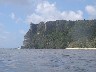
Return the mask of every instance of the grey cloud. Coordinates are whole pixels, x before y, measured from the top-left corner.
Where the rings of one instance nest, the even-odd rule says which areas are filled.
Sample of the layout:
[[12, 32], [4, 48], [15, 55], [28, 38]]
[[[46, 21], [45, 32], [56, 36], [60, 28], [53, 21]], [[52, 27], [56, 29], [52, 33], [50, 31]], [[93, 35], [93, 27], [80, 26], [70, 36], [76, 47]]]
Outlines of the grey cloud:
[[26, 22], [31, 23], [29, 22], [38, 23], [40, 22], [43, 21], [45, 22], [48, 21], [61, 20], [59, 19], [63, 20], [61, 19], [68, 20], [79, 20], [83, 19], [83, 11], [79, 10], [75, 11], [64, 11], [66, 10], [62, 11], [58, 10], [56, 6], [55, 7], [55, 3], [52, 3], [52, 4], [47, 1], [40, 3], [37, 5], [37, 7], [34, 14], [33, 12], [32, 14], [27, 16], [26, 18]]
[[17, 5], [21, 5], [26, 6], [27, 5], [31, 5], [31, 6], [36, 4], [42, 1], [45, 1], [43, 0], [0, 0], [0, 4], [8, 4]]
[[0, 0], [0, 3], [3, 4], [9, 4], [22, 5], [26, 5], [30, 4], [30, 0]]
[[89, 14], [90, 18], [91, 19], [92, 19], [96, 18], [96, 6], [92, 5], [87, 5], [85, 8], [86, 12]]

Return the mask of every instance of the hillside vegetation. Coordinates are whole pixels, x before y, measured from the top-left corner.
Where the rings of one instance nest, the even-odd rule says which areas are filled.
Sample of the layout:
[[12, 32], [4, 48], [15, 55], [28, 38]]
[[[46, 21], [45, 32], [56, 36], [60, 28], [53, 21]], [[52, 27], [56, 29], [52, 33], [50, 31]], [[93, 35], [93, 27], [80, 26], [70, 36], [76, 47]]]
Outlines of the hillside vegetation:
[[96, 46], [96, 20], [84, 20], [72, 21], [68, 20], [70, 21], [62, 20], [57, 20], [55, 21], [49, 21], [45, 23], [43, 22], [38, 23], [40, 24], [35, 24], [31, 23], [30, 25], [30, 29], [29, 30], [24, 37], [24, 43], [23, 41], [24, 46], [21, 47], [24, 48], [30, 48], [34, 49], [32, 48], [39, 49], [64, 49], [68, 47], [72, 47], [73, 48], [77, 47], [84, 48], [90, 48], [88, 47], [95, 48]]

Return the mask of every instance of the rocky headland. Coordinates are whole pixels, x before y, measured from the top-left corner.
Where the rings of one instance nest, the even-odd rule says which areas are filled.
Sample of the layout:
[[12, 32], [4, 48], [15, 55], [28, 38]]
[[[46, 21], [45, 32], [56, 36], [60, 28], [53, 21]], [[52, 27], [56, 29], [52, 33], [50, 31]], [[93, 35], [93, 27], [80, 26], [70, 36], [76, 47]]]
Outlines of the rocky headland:
[[86, 19], [82, 20], [72, 21], [68, 20], [70, 21], [63, 20], [49, 21], [45, 23], [43, 22], [38, 23], [40, 24], [35, 24], [31, 23], [30, 26], [30, 28], [28, 32], [26, 33], [24, 37], [23, 46], [21, 46], [21, 48], [30, 49], [64, 49], [69, 47], [70, 48], [95, 48], [96, 46], [96, 22], [95, 18], [94, 20], [84, 20]]

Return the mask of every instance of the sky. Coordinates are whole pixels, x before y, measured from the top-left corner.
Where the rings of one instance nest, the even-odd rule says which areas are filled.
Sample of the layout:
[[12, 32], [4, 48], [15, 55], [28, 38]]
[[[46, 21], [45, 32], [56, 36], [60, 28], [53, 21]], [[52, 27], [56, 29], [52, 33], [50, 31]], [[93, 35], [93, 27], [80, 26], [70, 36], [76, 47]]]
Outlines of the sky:
[[74, 20], [91, 19], [96, 19], [96, 0], [0, 0], [0, 48], [15, 48], [19, 47], [23, 45], [24, 36], [28, 30], [30, 26], [30, 22], [37, 24], [42, 21], [46, 22], [46, 21], [63, 20]]

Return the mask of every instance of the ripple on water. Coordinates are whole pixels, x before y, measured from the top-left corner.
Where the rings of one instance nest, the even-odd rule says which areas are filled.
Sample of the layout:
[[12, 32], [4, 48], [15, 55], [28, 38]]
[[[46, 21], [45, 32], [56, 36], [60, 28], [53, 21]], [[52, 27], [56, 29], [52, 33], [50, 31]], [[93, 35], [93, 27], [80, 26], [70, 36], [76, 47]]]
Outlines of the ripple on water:
[[23, 50], [9, 49], [5, 50], [4, 49], [0, 50], [0, 72], [22, 72], [20, 71], [25, 72], [46, 72], [44, 71], [49, 72], [96, 72], [96, 57], [94, 57], [96, 53], [92, 51], [91, 50], [86, 52], [87, 51], [78, 50], [80, 51], [76, 50], [53, 50], [55, 49], [49, 50], [51, 49], [47, 50], [40, 49], [36, 50], [35, 49], [33, 50], [25, 50], [27, 49]]

